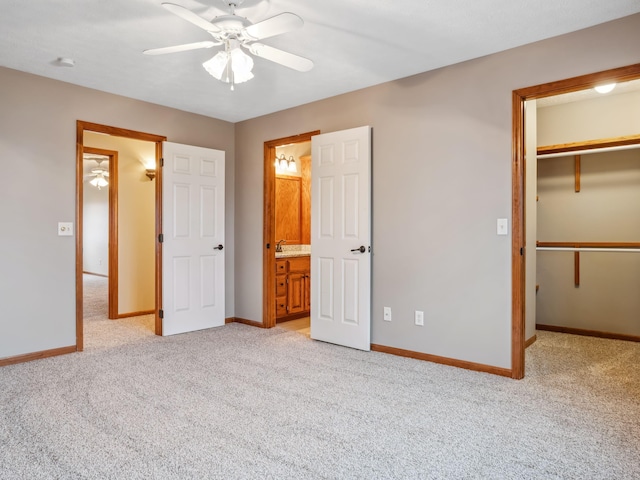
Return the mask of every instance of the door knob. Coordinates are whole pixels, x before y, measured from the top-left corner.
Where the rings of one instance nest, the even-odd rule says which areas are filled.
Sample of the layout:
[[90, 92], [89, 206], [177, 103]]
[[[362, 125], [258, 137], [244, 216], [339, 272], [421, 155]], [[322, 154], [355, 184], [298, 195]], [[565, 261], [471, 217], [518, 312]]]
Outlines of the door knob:
[[223, 250], [223, 246], [224, 245], [220, 244], [216, 247], [213, 247], [213, 249], [219, 250]]
[[365, 253], [366, 249], [364, 246], [360, 246], [360, 247], [355, 249], [351, 249], [351, 252], [356, 252]]

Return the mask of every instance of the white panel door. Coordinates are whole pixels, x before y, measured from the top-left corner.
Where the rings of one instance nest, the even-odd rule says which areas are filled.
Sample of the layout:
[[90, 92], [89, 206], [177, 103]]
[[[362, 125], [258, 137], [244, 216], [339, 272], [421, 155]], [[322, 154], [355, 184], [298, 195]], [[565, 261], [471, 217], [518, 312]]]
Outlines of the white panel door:
[[168, 335], [225, 325], [225, 277], [224, 245], [225, 153], [221, 151], [173, 143], [163, 142], [164, 165], [162, 170], [163, 184], [163, 218], [162, 293], [163, 310], [162, 335]]
[[311, 303], [311, 338], [363, 350], [370, 350], [371, 272], [371, 128], [367, 126], [343, 131], [319, 135], [312, 138], [312, 160]]

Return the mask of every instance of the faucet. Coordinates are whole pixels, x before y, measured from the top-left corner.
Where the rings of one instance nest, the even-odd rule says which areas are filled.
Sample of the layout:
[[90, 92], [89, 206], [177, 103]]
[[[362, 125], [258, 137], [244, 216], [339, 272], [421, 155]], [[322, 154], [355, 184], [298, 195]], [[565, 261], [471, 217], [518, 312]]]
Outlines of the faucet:
[[282, 252], [282, 244], [287, 242], [285, 241], [287, 240], [282, 239], [277, 242], [276, 249], [275, 251], [278, 252]]

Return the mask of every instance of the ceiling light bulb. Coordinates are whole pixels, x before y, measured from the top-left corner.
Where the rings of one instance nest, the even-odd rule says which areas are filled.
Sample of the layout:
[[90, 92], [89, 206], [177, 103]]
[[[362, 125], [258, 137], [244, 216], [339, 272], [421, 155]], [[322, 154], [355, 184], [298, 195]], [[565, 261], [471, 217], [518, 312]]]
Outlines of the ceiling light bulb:
[[288, 166], [288, 170], [293, 172], [297, 172], [297, 166], [293, 156], [291, 156], [289, 157]]
[[[239, 48], [235, 48], [229, 53], [226, 51], [220, 51], [212, 58], [202, 64], [209, 74], [217, 79], [226, 83], [234, 83], [234, 84], [246, 82], [254, 77], [251, 71], [254, 65], [253, 59]], [[233, 76], [229, 73], [229, 66], [233, 72]]]
[[603, 85], [599, 85], [593, 88], [597, 91], [597, 92], [603, 94], [611, 92], [614, 88], [615, 88], [616, 84], [615, 82], [613, 83]]
[[229, 57], [226, 51], [220, 51], [213, 57], [207, 61], [202, 64], [209, 74], [219, 80], [222, 80], [222, 76], [228, 61]]
[[108, 185], [107, 181], [102, 174], [97, 174], [89, 183], [99, 189]]

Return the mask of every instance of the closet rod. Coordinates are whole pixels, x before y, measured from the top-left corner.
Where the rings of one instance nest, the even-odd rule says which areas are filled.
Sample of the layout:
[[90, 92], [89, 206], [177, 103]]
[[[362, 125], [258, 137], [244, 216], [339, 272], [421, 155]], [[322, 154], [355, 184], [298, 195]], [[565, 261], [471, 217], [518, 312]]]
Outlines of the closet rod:
[[608, 147], [604, 147], [561, 152], [537, 155], [537, 159], [554, 158], [568, 156], [582, 155], [586, 154], [610, 152], [640, 148], [640, 144], [633, 144], [629, 145], [624, 145]]

